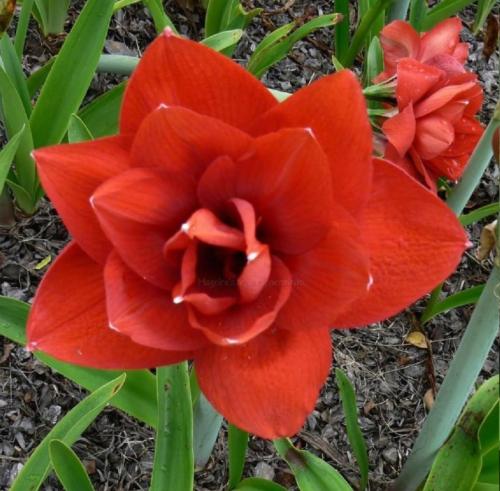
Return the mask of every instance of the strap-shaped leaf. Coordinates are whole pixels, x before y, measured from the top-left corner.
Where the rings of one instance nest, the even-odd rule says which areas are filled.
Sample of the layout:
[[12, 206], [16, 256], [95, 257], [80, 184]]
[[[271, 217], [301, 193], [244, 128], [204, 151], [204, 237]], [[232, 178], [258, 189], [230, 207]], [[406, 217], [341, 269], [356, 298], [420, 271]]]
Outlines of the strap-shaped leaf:
[[235, 488], [240, 481], [243, 473], [245, 459], [248, 443], [249, 435], [246, 431], [242, 430], [231, 424], [230, 423], [228, 433], [229, 455], [229, 480], [228, 485], [229, 489]]
[[12, 486], [10, 491], [37, 491], [47, 476], [50, 469], [49, 448], [50, 442], [55, 439], [61, 439], [65, 444], [72, 445], [101, 412], [107, 404], [119, 391], [123, 385], [126, 375], [122, 374], [121, 376], [109, 382], [88, 396], [63, 417], [49, 433], [35, 450], [23, 467]]

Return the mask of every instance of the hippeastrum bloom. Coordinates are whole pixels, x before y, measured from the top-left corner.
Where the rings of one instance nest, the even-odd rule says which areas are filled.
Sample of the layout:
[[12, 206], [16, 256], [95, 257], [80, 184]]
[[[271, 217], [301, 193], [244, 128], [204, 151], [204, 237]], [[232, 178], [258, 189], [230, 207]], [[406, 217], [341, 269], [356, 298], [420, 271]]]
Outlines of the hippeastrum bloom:
[[455, 17], [446, 20], [438, 24], [430, 31], [420, 34], [407, 22], [399, 20], [394, 21], [384, 27], [379, 35], [384, 55], [384, 72], [377, 76], [375, 81], [380, 82], [394, 75], [399, 61], [405, 58], [411, 58], [423, 63], [439, 68], [451, 75], [465, 72], [464, 64], [468, 56], [468, 43], [461, 43], [459, 36], [462, 26], [461, 20]]
[[397, 313], [447, 277], [454, 269], [468, 241], [453, 214], [430, 192], [389, 162], [372, 159], [371, 132], [361, 88], [349, 70], [324, 78], [279, 104], [261, 83], [232, 61], [201, 45], [176, 37], [168, 30], [149, 47], [128, 85], [121, 112], [120, 135], [89, 142], [45, 148], [34, 152], [43, 186], [74, 238], [46, 273], [34, 301], [28, 325], [29, 348], [41, 350], [69, 363], [107, 369], [148, 368], [193, 359], [201, 388], [216, 409], [235, 425], [268, 439], [297, 433], [312, 408], [329, 371], [332, 351], [329, 329], [366, 325]]
[[397, 68], [397, 78], [396, 95], [399, 113], [383, 122], [382, 129], [388, 140], [385, 156], [435, 191], [437, 178], [441, 176], [455, 181], [462, 175], [471, 154], [483, 132], [483, 127], [474, 117], [482, 105], [483, 93], [475, 75], [471, 73], [458, 74], [450, 76], [439, 69], [408, 58], [400, 61]]

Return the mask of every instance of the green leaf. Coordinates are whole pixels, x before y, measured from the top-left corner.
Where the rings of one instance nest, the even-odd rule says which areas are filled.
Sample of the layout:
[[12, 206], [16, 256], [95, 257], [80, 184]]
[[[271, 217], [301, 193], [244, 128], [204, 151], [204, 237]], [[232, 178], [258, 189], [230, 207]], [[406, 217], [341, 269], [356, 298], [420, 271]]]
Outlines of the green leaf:
[[422, 31], [429, 31], [439, 23], [455, 15], [476, 0], [441, 0], [437, 5], [430, 9], [422, 20]]
[[279, 440], [275, 440], [274, 444], [280, 456], [286, 460], [296, 479], [300, 491], [352, 491], [351, 487], [338, 471], [322, 460], [309, 452], [296, 449], [287, 438]]
[[250, 58], [247, 66], [247, 70], [259, 78], [273, 65], [288, 55], [294, 44], [318, 29], [334, 25], [342, 19], [338, 14], [330, 14], [317, 17], [296, 29], [287, 36], [282, 35], [281, 30], [277, 41], [272, 43], [267, 39], [265, 42], [265, 47], [261, 49], [258, 46]]
[[23, 127], [19, 132], [10, 139], [8, 143], [4, 146], [0, 152], [0, 194], [2, 193], [4, 188], [5, 182], [11, 166], [13, 162], [14, 157], [18, 149], [25, 128]]
[[410, 18], [410, 22], [415, 29], [419, 32], [422, 30], [422, 24], [425, 17], [427, 13], [427, 4], [425, 0], [411, 0]]
[[479, 0], [477, 8], [476, 16], [473, 27], [473, 33], [476, 34], [480, 31], [483, 26], [485, 21], [495, 5], [496, 0]]
[[484, 486], [492, 485], [497, 487], [493, 488], [498, 491], [499, 487], [499, 452], [498, 448], [494, 448], [487, 453], [482, 455], [482, 462], [481, 471], [475, 489], [477, 489], [477, 484]]
[[215, 50], [215, 51], [222, 52], [227, 49], [237, 44], [240, 40], [243, 34], [243, 30], [238, 29], [231, 30], [220, 32], [208, 37], [201, 41], [201, 43]]
[[384, 69], [383, 51], [378, 37], [376, 36], [372, 38], [372, 39], [368, 49], [367, 56], [365, 62], [365, 86], [369, 86], [372, 82], [375, 77], [381, 73]]
[[246, 431], [242, 430], [231, 424], [229, 424], [228, 434], [229, 454], [229, 478], [228, 485], [229, 489], [235, 488], [240, 481], [243, 473], [244, 466], [249, 437], [249, 435]]
[[367, 448], [358, 421], [358, 411], [356, 403], [356, 397], [354, 388], [348, 378], [341, 369], [335, 369], [336, 380], [345, 416], [348, 438], [359, 466], [361, 477], [360, 486], [360, 490], [365, 490], [368, 483], [368, 457]]
[[186, 491], [192, 491], [194, 480], [193, 429], [193, 418], [188, 366], [186, 361], [176, 365], [158, 368], [156, 372], [157, 385], [158, 417], [155, 447], [155, 454], [151, 485], [151, 491], [163, 491], [167, 490]]
[[405, 20], [407, 15], [408, 9], [411, 0], [396, 0], [391, 6], [388, 13], [388, 22], [395, 20]]
[[[76, 113], [84, 98], [93, 77], [103, 48], [111, 17], [114, 0], [88, 0], [62, 47], [42, 89], [36, 105], [30, 119], [35, 146], [39, 147], [59, 143], [66, 133], [71, 114]], [[47, 124], [47, 119], [50, 115], [50, 124]]]
[[32, 197], [37, 184], [36, 172], [34, 163], [30, 153], [33, 151], [33, 140], [28, 118], [22, 100], [12, 82], [10, 78], [2, 67], [0, 67], [0, 93], [2, 110], [4, 118], [5, 125], [9, 139], [19, 132], [23, 128], [25, 128], [16, 155], [16, 175], [18, 184], [23, 188], [30, 197]]
[[[157, 410], [155, 376], [148, 370], [134, 370], [126, 372], [127, 378], [123, 387], [119, 394], [113, 400], [111, 404], [152, 427], [156, 425]], [[35, 356], [44, 363], [67, 378], [92, 391], [119, 376], [122, 372], [86, 368], [64, 363], [38, 351]], [[7, 297], [0, 296], [0, 334], [20, 345], [26, 345], [25, 327], [29, 311], [29, 304]]]
[[497, 215], [500, 211], [500, 203], [496, 202], [484, 206], [477, 209], [473, 211], [459, 217], [460, 222], [463, 226], [467, 226], [474, 223], [479, 221], [491, 215]]
[[37, 70], [30, 75], [27, 80], [27, 85], [30, 97], [33, 98], [40, 89], [46, 80], [55, 61], [57, 57], [52, 57], [47, 63]]
[[27, 33], [32, 10], [34, 0], [23, 0], [22, 5], [21, 12], [19, 17], [17, 26], [16, 30], [14, 46], [15, 46], [15, 50], [19, 60], [21, 60], [23, 55], [26, 37]]
[[440, 450], [434, 462], [423, 491], [446, 491], [452, 489], [458, 491], [470, 491], [474, 486], [481, 472], [482, 464], [481, 448], [479, 438], [480, 427], [487, 418], [494, 406], [498, 405], [499, 395], [499, 376], [497, 375], [484, 383], [476, 392], [469, 401], [453, 433]]
[[209, 37], [217, 33], [233, 29], [245, 29], [254, 17], [260, 13], [263, 9], [254, 9], [248, 12], [246, 12], [238, 0], [209, 0], [205, 20], [205, 36]]
[[39, 14], [39, 21], [41, 25], [44, 36], [46, 37], [50, 35], [58, 35], [64, 33], [64, 25], [67, 17], [70, 0], [35, 0], [35, 4]]
[[160, 34], [165, 28], [169, 27], [174, 32], [178, 34], [178, 32], [175, 26], [169, 17], [166, 13], [163, 7], [161, 0], [142, 0], [144, 4], [149, 11], [153, 19], [157, 33]]
[[482, 455], [496, 449], [498, 451], [500, 444], [500, 430], [499, 426], [500, 416], [500, 406], [498, 401], [491, 410], [488, 415], [481, 424], [479, 430], [479, 441]]
[[257, 478], [249, 478], [240, 482], [235, 489], [239, 491], [286, 491], [286, 488], [278, 484], [268, 480]]
[[31, 103], [27, 85], [26, 77], [23, 71], [23, 69], [14, 47], [9, 36], [5, 35], [0, 37], [0, 54], [4, 69], [11, 80], [19, 95], [23, 103], [25, 114], [30, 115], [31, 111]]
[[81, 110], [78, 115], [95, 138], [114, 135], [118, 133], [119, 123], [119, 117], [121, 105], [125, 87], [125, 84], [120, 84], [97, 98], [92, 102]]
[[464, 335], [449, 367], [434, 404], [418, 436], [411, 453], [393, 487], [394, 491], [406, 491], [416, 489], [426, 476], [438, 451], [447, 439], [451, 432], [482, 368], [498, 332], [499, 320], [498, 300], [496, 291], [500, 282], [500, 268], [494, 267], [469, 322]]
[[450, 296], [438, 303], [434, 304], [432, 309], [426, 310], [420, 319], [421, 323], [426, 323], [436, 316], [446, 311], [467, 305], [477, 303], [484, 289], [485, 284], [472, 287]]
[[52, 440], [49, 445], [49, 451], [50, 461], [59, 480], [66, 491], [95, 491], [83, 465], [77, 456], [70, 447], [60, 440]]
[[76, 114], [72, 114], [70, 120], [68, 128], [68, 143], [74, 143], [93, 140], [93, 136], [88, 128], [80, 117]]
[[213, 407], [203, 394], [204, 393], [200, 393], [196, 402], [193, 407], [194, 429], [194, 442], [195, 464], [196, 469], [203, 469], [207, 463], [209, 459], [221, 428], [223, 418]]
[[349, 24], [350, 15], [349, 0], [334, 0], [334, 11], [342, 16], [342, 20], [336, 24], [334, 32], [335, 46], [335, 56], [337, 60], [345, 57], [349, 48], [350, 36], [350, 22]]
[[47, 476], [50, 469], [49, 450], [49, 443], [55, 439], [60, 439], [68, 445], [72, 445], [101, 412], [121, 388], [127, 375], [123, 374], [100, 388], [88, 396], [62, 418], [37, 447], [24, 465], [9, 491], [35, 491], [39, 488]]
[[361, 19], [360, 23], [353, 37], [348, 51], [345, 56], [339, 59], [344, 67], [351, 67], [366, 41], [369, 36], [374, 24], [378, 21], [381, 12], [391, 5], [394, 0], [375, 0], [366, 13]]

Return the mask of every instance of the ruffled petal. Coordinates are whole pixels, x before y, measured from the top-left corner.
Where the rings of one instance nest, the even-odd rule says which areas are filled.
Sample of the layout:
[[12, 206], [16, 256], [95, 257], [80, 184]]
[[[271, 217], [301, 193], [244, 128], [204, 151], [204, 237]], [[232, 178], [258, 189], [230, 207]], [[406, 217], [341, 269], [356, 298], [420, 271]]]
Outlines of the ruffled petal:
[[401, 311], [447, 278], [454, 271], [468, 243], [465, 232], [452, 212], [439, 198], [410, 178], [403, 172], [389, 162], [375, 159], [374, 192], [365, 210], [361, 225], [366, 245], [370, 251], [370, 269], [373, 279], [373, 284], [365, 296], [356, 301], [341, 315], [334, 322], [334, 327], [357, 327], [383, 320]]
[[397, 62], [403, 58], [416, 58], [420, 47], [420, 36], [410, 24], [400, 20], [396, 20], [385, 26], [380, 33], [380, 41], [383, 49], [385, 73], [388, 78], [395, 73]]
[[329, 158], [332, 187], [336, 200], [350, 212], [355, 213], [362, 208], [369, 195], [371, 183], [372, 132], [367, 115], [366, 103], [356, 77], [351, 71], [344, 70], [336, 74], [327, 76], [300, 90], [257, 120], [252, 128], [253, 135], [261, 135], [284, 128], [298, 127], [311, 129], [320, 146]]
[[420, 44], [419, 59], [423, 62], [425, 62], [440, 54], [453, 54], [459, 43], [459, 35], [462, 28], [462, 23], [458, 17], [454, 17], [439, 23], [431, 30], [423, 35]]
[[451, 146], [454, 140], [455, 134], [453, 125], [443, 118], [432, 116], [427, 116], [417, 120], [414, 148], [423, 160], [431, 159], [439, 155]]
[[270, 277], [258, 297], [252, 303], [238, 304], [218, 315], [204, 315], [195, 308], [189, 308], [191, 326], [201, 330], [214, 343], [223, 346], [227, 346], [246, 343], [270, 327], [276, 318], [278, 312], [288, 300], [292, 287], [292, 278], [289, 271], [279, 258], [273, 257]]
[[157, 288], [144, 280], [127, 267], [116, 253], [112, 252], [108, 258], [104, 272], [106, 295], [106, 302], [110, 328], [131, 338], [135, 343], [154, 348], [171, 351], [189, 351], [198, 349], [207, 344], [207, 340], [199, 330], [194, 329], [189, 325], [187, 311], [184, 305], [176, 305], [165, 291]]
[[312, 411], [330, 369], [332, 350], [328, 329], [317, 329], [312, 332], [307, 330], [291, 331], [274, 330], [265, 333], [245, 345], [234, 347], [211, 347], [198, 354], [195, 360], [195, 366], [201, 389], [211, 403], [230, 422], [240, 428], [266, 439], [273, 439], [293, 435], [300, 430], [308, 414]]
[[178, 107], [161, 108], [149, 115], [141, 126], [134, 141], [131, 153], [133, 165], [144, 167], [159, 167], [176, 176], [183, 175], [195, 182], [210, 163], [221, 156], [225, 156], [237, 159], [248, 151], [253, 139], [243, 132], [216, 119], [201, 115], [187, 109]]
[[[270, 245], [271, 249], [291, 254], [299, 254], [311, 249], [325, 236], [330, 227], [333, 202], [329, 163], [314, 137], [306, 130], [294, 129], [286, 129], [256, 139], [253, 152], [233, 165], [226, 160], [219, 160], [213, 163], [201, 178], [198, 189], [198, 195], [205, 206], [217, 209], [223, 209], [224, 204], [234, 196], [246, 200], [252, 204], [256, 212], [262, 242]], [[231, 176], [233, 183], [228, 182]]]
[[313, 250], [303, 255], [283, 257], [292, 275], [293, 286], [290, 298], [278, 315], [277, 325], [285, 329], [308, 329], [312, 327], [329, 327], [339, 313], [358, 298], [364, 296], [370, 284], [370, 270], [368, 253], [363, 244], [364, 232], [350, 215], [336, 206], [333, 215], [332, 229], [327, 237]]
[[164, 258], [163, 249], [166, 242], [181, 226], [197, 206], [195, 195], [190, 181], [168, 175], [158, 169], [133, 168], [104, 183], [93, 195], [92, 204], [104, 231], [125, 263], [144, 279], [161, 288], [171, 289], [177, 280], [177, 266], [169, 264]]
[[199, 113], [213, 117], [240, 128], [246, 128], [259, 115], [277, 104], [276, 100], [260, 82], [241, 67], [226, 57], [201, 44], [175, 36], [168, 30], [150, 45], [130, 80], [126, 90], [121, 114], [120, 129], [122, 134], [132, 134], [136, 132], [144, 118], [161, 104], [185, 107]]
[[127, 336], [117, 333], [110, 328], [106, 310], [102, 267], [83, 252], [77, 244], [73, 243], [66, 247], [45, 275], [37, 291], [28, 321], [28, 349], [43, 351], [60, 360], [78, 365], [104, 369], [130, 369], [149, 368], [176, 363], [189, 358], [192, 354], [185, 352], [165, 351], [146, 347], [135, 343]]
[[103, 265], [111, 249], [111, 245], [103, 233], [91, 207], [89, 200], [95, 189], [105, 181], [130, 167], [128, 152], [129, 141], [122, 137], [111, 137], [89, 142], [67, 145], [61, 145], [39, 149], [34, 152], [34, 156], [42, 185], [74, 239], [87, 254]]
[[412, 104], [409, 104], [396, 115], [388, 119], [383, 123], [382, 128], [383, 131], [389, 141], [397, 151], [400, 157], [403, 157], [407, 152], [411, 146], [415, 137], [415, 133], [416, 123]]
[[396, 95], [399, 108], [403, 108], [412, 103], [416, 103], [432, 89], [439, 81], [445, 73], [434, 67], [420, 63], [413, 59], [407, 59], [403, 59], [398, 63], [397, 70], [397, 80]]

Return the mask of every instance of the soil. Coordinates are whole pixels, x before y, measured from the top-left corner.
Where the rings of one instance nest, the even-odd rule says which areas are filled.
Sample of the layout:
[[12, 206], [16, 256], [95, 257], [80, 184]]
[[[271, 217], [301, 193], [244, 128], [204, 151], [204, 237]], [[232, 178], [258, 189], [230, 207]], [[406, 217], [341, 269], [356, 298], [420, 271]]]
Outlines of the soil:
[[[335, 348], [335, 366], [343, 369], [355, 384], [361, 425], [369, 449], [370, 490], [382, 490], [398, 475], [427, 414], [424, 396], [432, 386], [433, 375], [437, 388], [441, 383], [472, 312], [472, 307], [461, 308], [439, 316], [424, 327], [431, 344], [431, 355], [434, 374], [430, 373], [429, 353], [404, 341], [426, 303], [424, 298], [410, 309], [396, 317], [365, 329], [332, 331]], [[86, 391], [55, 373], [35, 359], [24, 349], [0, 337], [0, 490], [7, 489], [32, 451], [63, 415], [86, 395]], [[153, 459], [154, 435], [151, 430], [117, 410], [108, 407], [73, 447], [83, 460], [97, 490], [143, 490], [148, 488]], [[48, 257], [53, 258], [68, 240], [67, 232], [48, 201], [43, 200], [39, 211], [32, 217], [17, 216], [16, 224], [7, 229], [0, 229], [0, 294], [30, 302], [46, 267], [40, 268], [40, 262]], [[343, 415], [332, 371], [314, 411], [309, 417], [303, 430], [294, 440], [298, 446], [311, 450], [335, 466], [356, 487], [358, 477], [356, 463], [347, 439]], [[332, 71], [331, 31], [323, 30], [296, 45], [289, 57], [270, 70], [262, 79], [269, 87], [291, 92]], [[299, 0], [280, 1], [257, 0], [243, 4], [264, 7], [263, 14], [251, 23], [234, 57], [243, 64], [257, 44], [269, 31], [294, 19], [308, 20], [309, 16], [332, 12], [332, 1], [326, 0], [311, 2]], [[114, 16], [106, 47], [109, 52], [140, 55], [155, 36], [154, 25], [141, 6], [132, 6]], [[481, 119], [486, 123], [491, 117], [498, 94], [499, 54], [495, 51], [488, 60], [483, 54], [482, 33], [474, 37], [466, 26], [462, 36], [471, 45], [470, 68], [478, 73], [486, 93]], [[271, 443], [257, 438], [251, 438], [244, 476], [256, 476], [273, 479], [289, 489], [294, 489], [294, 480], [285, 463], [278, 458]], [[206, 468], [196, 473], [196, 491], [223, 490], [227, 480], [227, 434], [224, 426]], [[444, 291], [450, 294], [485, 281], [492, 266], [491, 260], [477, 261], [472, 248], [464, 257], [458, 270], [446, 283]], [[189, 2], [165, 1], [167, 10], [183, 35], [199, 40], [202, 34], [203, 12], [198, 6], [191, 10], [182, 6]], [[56, 49], [60, 40], [44, 41], [33, 22], [30, 27], [24, 64], [28, 72], [42, 65]], [[492, 163], [467, 207], [472, 209], [498, 200], [498, 167]], [[100, 75], [94, 79], [88, 98], [92, 98], [113, 86], [120, 78]], [[490, 353], [478, 382], [498, 372], [498, 339]], [[471, 240], [477, 246], [482, 223], [469, 228]], [[47, 491], [61, 489], [52, 476], [42, 488]], [[82, 3], [75, 0], [67, 26], [67, 31]], [[471, 26], [474, 10], [463, 13], [464, 25]]]

